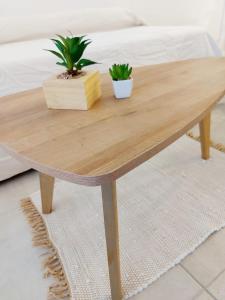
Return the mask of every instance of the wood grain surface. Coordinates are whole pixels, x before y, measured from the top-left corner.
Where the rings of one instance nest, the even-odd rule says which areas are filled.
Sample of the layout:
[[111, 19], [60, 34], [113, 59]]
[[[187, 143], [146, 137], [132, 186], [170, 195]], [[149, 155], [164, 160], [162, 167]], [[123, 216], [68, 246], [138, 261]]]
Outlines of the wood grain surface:
[[42, 88], [0, 98], [0, 142], [8, 152], [40, 172], [76, 183], [86, 185], [99, 185], [116, 179], [153, 156], [173, 142], [205, 117], [213, 107], [225, 94], [225, 58], [207, 58], [207, 59], [184, 61], [137, 68], [134, 72], [134, 89], [132, 97], [127, 100], [119, 101], [114, 99], [111, 81], [107, 74], [102, 76], [102, 98], [93, 107], [90, 111], [80, 111], [48, 110], [45, 103]]

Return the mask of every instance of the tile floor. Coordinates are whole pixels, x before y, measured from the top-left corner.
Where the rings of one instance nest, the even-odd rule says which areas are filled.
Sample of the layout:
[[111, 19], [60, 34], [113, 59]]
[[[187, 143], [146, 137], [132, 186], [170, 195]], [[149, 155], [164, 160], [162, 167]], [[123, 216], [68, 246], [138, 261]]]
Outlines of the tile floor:
[[[28, 226], [19, 212], [19, 199], [28, 195], [38, 189], [38, 181], [37, 174], [32, 171], [0, 184], [0, 300], [45, 300], [47, 292], [48, 280], [43, 280], [42, 275], [39, 255], [42, 254], [40, 250], [32, 248]], [[131, 299], [138, 300], [225, 300], [225, 229], [213, 235], [192, 254], [185, 259], [178, 265], [166, 273], [162, 277], [141, 293]]]

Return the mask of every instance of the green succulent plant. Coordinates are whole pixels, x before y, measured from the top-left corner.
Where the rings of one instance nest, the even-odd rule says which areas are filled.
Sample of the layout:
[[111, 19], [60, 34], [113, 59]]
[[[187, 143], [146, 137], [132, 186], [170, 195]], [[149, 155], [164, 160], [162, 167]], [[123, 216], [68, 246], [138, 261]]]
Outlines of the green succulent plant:
[[64, 37], [60, 35], [56, 35], [60, 38], [58, 39], [51, 39], [54, 43], [58, 50], [58, 53], [57, 51], [45, 49], [45, 50], [50, 52], [62, 60], [56, 64], [66, 67], [67, 73], [69, 75], [75, 76], [79, 74], [82, 69], [83, 68], [90, 65], [96, 64], [97, 63], [93, 61], [88, 59], [82, 58], [84, 52], [87, 47], [91, 42], [91, 40], [87, 39], [86, 40], [84, 35], [79, 37], [73, 36], [69, 37], [69, 36]]
[[110, 69], [109, 67], [109, 72], [111, 76], [114, 81], [125, 80], [126, 80], [130, 79], [132, 72], [132, 67], [129, 66], [129, 64], [114, 64]]

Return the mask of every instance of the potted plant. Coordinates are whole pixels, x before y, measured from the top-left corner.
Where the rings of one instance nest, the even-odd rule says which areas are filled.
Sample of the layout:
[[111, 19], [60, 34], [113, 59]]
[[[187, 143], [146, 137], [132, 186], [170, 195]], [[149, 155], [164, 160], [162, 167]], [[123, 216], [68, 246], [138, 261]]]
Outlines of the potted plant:
[[129, 66], [129, 64], [114, 64], [109, 70], [109, 72], [112, 78], [113, 83], [113, 87], [115, 96], [117, 99], [121, 99], [130, 97], [132, 92], [133, 86], [133, 80], [131, 76], [132, 72], [132, 67]]
[[51, 78], [43, 83], [43, 88], [48, 108], [63, 109], [72, 109], [87, 110], [101, 97], [100, 78], [100, 73], [97, 71], [83, 71], [83, 68], [90, 65], [96, 64], [96, 62], [82, 57], [86, 48], [92, 42], [88, 39], [85, 39], [85, 36], [75, 37], [77, 36], [64, 37], [60, 35], [57, 35], [59, 39], [52, 39], [52, 40], [59, 51], [47, 50], [59, 58], [60, 60], [57, 64], [66, 68], [65, 72]]

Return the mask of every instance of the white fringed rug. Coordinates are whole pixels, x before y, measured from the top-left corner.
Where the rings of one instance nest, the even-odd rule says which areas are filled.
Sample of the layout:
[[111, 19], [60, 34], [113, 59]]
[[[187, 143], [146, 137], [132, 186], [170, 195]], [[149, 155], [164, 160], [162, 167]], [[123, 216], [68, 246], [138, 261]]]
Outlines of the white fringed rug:
[[[225, 226], [225, 154], [212, 149], [212, 158], [208, 161], [200, 160], [200, 144], [187, 137], [182, 138], [147, 162], [125, 176], [118, 180], [118, 203], [119, 215], [122, 282], [125, 299], [141, 291], [189, 254], [211, 234]], [[66, 182], [58, 181], [55, 188], [54, 205], [54, 210], [52, 214], [43, 216], [51, 239], [58, 253], [69, 284], [71, 299], [82, 300], [104, 300], [111, 299], [110, 294], [106, 255], [100, 188], [80, 186]], [[23, 204], [25, 211], [28, 215], [36, 233], [35, 244], [42, 244], [41, 239], [44, 235], [44, 227], [38, 223], [34, 221], [37, 215], [26, 200]], [[50, 267], [48, 271], [54, 275], [54, 257], [55, 251], [45, 265]], [[55, 260], [55, 267], [61, 274], [65, 295], [67, 291], [66, 278]], [[31, 196], [39, 212], [41, 211], [39, 192]], [[55, 295], [64, 296], [58, 285], [49, 292]], [[46, 245], [51, 249], [50, 245], [45, 241]], [[51, 263], [53, 268], [51, 272]]]

